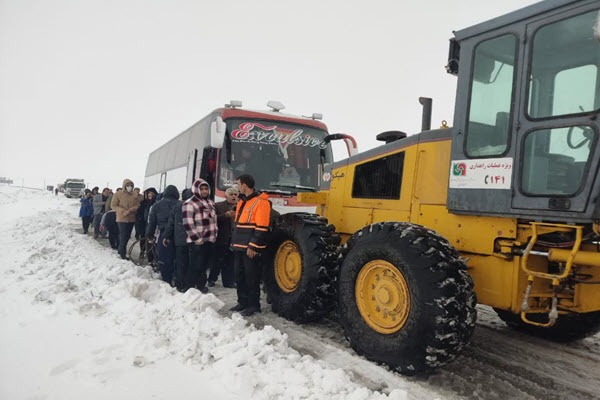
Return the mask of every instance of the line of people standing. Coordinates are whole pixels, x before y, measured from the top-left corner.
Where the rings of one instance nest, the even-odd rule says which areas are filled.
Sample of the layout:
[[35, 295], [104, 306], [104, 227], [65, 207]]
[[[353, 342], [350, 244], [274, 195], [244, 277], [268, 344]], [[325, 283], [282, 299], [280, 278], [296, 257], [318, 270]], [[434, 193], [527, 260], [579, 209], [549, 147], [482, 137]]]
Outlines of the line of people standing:
[[97, 186], [91, 190], [86, 188], [80, 201], [81, 205], [79, 214], [82, 219], [83, 233], [87, 235], [90, 225], [93, 229], [95, 238], [102, 237], [107, 237], [112, 248], [115, 249], [118, 247], [118, 227], [116, 221], [116, 211], [111, 208], [111, 201], [114, 195], [112, 190], [108, 188], [104, 188], [100, 194]]
[[[230, 309], [249, 316], [261, 311], [260, 302], [261, 254], [266, 248], [271, 222], [271, 206], [267, 194], [255, 192], [253, 176], [245, 174], [238, 177], [237, 187], [227, 188], [225, 200], [216, 204], [211, 200], [209, 183], [202, 179], [197, 179], [192, 185], [191, 190], [183, 193], [183, 203], [176, 203], [177, 189], [173, 186], [168, 186], [165, 190], [163, 198], [151, 208], [146, 234], [148, 240], [153, 240], [155, 227], [159, 230], [157, 249], [160, 269], [163, 280], [170, 283], [174, 272], [176, 287], [182, 292], [194, 287], [206, 294], [209, 286], [214, 286], [220, 273], [224, 287], [237, 288], [237, 304]], [[173, 269], [173, 257], [176, 261]]]
[[101, 215], [98, 219], [98, 226], [104, 226], [104, 219], [108, 213], [114, 213], [118, 236], [118, 253], [125, 260], [127, 244], [135, 226], [136, 238], [140, 240], [141, 251], [145, 251], [145, 246], [155, 246], [162, 280], [170, 284], [174, 283], [178, 290], [183, 292], [193, 287], [206, 294], [220, 276], [224, 287], [237, 288], [237, 305], [230, 309], [249, 316], [260, 311], [261, 253], [265, 250], [271, 219], [271, 205], [266, 194], [255, 191], [253, 177], [244, 173], [237, 178], [237, 186], [226, 189], [226, 199], [215, 204], [211, 197], [211, 186], [203, 179], [194, 180], [191, 188], [181, 192], [183, 201], [179, 201], [179, 190], [170, 184], [160, 196], [154, 188], [145, 189], [143, 198], [137, 193], [131, 180], [125, 179], [121, 190], [111, 196], [109, 188], [95, 194], [91, 203], [92, 210], [89, 218], [88, 200], [91, 196], [84, 195], [80, 212], [86, 233], [91, 221], [96, 221], [94, 206]]

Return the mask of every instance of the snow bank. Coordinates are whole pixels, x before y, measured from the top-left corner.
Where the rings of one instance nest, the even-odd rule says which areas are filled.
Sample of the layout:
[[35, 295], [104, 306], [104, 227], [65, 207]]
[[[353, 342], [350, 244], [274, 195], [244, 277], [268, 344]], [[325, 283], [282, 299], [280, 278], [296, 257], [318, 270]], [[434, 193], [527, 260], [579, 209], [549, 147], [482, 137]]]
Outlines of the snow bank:
[[[310, 356], [303, 356], [289, 346], [286, 335], [269, 326], [259, 330], [235, 313], [229, 318], [217, 314], [224, 304], [212, 294], [204, 295], [194, 289], [182, 295], [159, 280], [149, 268], [140, 268], [127, 261], [120, 260], [113, 251], [99, 244], [89, 236], [79, 233], [78, 202], [46, 193], [2, 187], [0, 191], [0, 236], [4, 258], [1, 265], [3, 277], [0, 290], [4, 297], [18, 289], [27, 300], [20, 307], [33, 307], [32, 313], [43, 313], [59, 327], [71, 318], [96, 321], [107, 329], [96, 334], [108, 336], [118, 343], [127, 342], [129, 349], [121, 357], [129, 357], [123, 370], [123, 362], [119, 364], [121, 379], [128, 374], [139, 374], [139, 369], [149, 365], [157, 365], [166, 360], [168, 366], [175, 360], [200, 371], [197, 375], [209, 389], [210, 385], [225, 388], [229, 398], [275, 399], [350, 399], [355, 400], [389, 398], [397, 400], [407, 398], [407, 393], [400, 389], [388, 394], [371, 391], [355, 383], [348, 374]], [[135, 398], [149, 398], [157, 393], [145, 392], [143, 385]], [[147, 378], [156, 379], [170, 374], [156, 369]], [[132, 398], [124, 393], [113, 393], [114, 398]], [[8, 310], [2, 309], [3, 320], [11, 315]]]

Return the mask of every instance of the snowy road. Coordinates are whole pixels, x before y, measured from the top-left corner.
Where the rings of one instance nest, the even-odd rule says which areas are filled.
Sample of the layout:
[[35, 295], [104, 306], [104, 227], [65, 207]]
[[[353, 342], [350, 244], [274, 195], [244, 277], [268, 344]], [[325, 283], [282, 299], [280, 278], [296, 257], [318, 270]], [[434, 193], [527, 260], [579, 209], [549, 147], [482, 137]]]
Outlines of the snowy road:
[[[456, 361], [427, 377], [408, 378], [368, 361], [350, 349], [338, 324], [333, 319], [315, 324], [298, 325], [281, 318], [268, 311], [249, 319], [257, 326], [271, 325], [289, 336], [289, 344], [302, 354], [308, 354], [343, 369], [369, 389], [386, 392], [393, 389], [403, 388], [415, 399], [431, 399], [431, 392], [437, 392], [446, 398], [495, 399], [600, 399], [600, 335], [576, 343], [562, 344], [547, 341], [511, 330], [498, 318], [493, 310], [486, 306], [478, 306], [478, 325], [470, 344]], [[218, 287], [212, 290], [226, 305], [223, 310], [235, 304], [235, 291]], [[224, 315], [230, 314], [222, 310]]]
[[[0, 399], [67, 399], [86, 394], [86, 399], [176, 398], [261, 399], [296, 398], [361, 400], [366, 399], [600, 399], [600, 335], [572, 344], [558, 344], [527, 336], [507, 328], [488, 307], [479, 306], [478, 325], [471, 343], [457, 360], [428, 377], [405, 377], [356, 355], [348, 346], [334, 318], [317, 324], [297, 325], [276, 316], [264, 302], [263, 312], [246, 320], [226, 310], [235, 303], [235, 290], [215, 286], [207, 297], [194, 290], [182, 295], [157, 280], [151, 272], [120, 260], [103, 243], [78, 233], [77, 202], [36, 192], [0, 187], [0, 240], [3, 258], [0, 264], [0, 326]], [[160, 384], [164, 380], [178, 382], [174, 387]]]

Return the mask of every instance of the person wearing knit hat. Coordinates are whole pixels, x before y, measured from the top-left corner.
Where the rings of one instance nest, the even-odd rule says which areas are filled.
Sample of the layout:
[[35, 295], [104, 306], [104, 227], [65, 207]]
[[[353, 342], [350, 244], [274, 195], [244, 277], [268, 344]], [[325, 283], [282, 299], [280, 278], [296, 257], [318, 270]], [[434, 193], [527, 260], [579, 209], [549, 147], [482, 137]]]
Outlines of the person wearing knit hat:
[[183, 224], [188, 236], [187, 240], [190, 250], [190, 262], [186, 277], [186, 284], [187, 288], [195, 287], [203, 293], [208, 293], [206, 272], [210, 267], [214, 260], [214, 245], [216, 241], [218, 232], [217, 218], [214, 201], [210, 199], [210, 186], [204, 179], [197, 179], [192, 185], [192, 189], [193, 196], [184, 203], [182, 207], [182, 212]]

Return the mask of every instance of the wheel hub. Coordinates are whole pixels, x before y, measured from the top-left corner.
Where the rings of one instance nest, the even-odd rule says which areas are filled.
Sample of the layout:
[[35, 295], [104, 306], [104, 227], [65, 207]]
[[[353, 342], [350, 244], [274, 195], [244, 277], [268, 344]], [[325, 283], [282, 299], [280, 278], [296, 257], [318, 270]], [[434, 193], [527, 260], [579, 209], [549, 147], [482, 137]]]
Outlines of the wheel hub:
[[297, 289], [302, 273], [302, 258], [300, 252], [296, 243], [290, 240], [285, 240], [279, 247], [276, 253], [274, 265], [275, 271], [275, 278], [278, 285], [281, 290], [287, 293], [292, 292]]
[[356, 280], [355, 294], [357, 306], [362, 317], [369, 326], [376, 331], [383, 334], [391, 334], [400, 331], [408, 319], [410, 311], [410, 295], [407, 282], [401, 272], [390, 262], [383, 260], [372, 260], [363, 266]]

